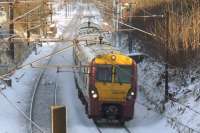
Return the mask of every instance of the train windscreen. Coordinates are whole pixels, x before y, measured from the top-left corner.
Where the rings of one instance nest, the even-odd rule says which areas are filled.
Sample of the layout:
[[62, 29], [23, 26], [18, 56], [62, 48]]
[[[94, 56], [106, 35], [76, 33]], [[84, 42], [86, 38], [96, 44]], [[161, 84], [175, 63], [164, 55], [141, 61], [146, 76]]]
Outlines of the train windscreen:
[[115, 67], [115, 82], [120, 83], [131, 83], [132, 72], [131, 67], [132, 66], [119, 66], [121, 65]]
[[99, 65], [97, 66], [96, 67], [96, 80], [102, 82], [112, 82], [112, 66], [110, 65]]

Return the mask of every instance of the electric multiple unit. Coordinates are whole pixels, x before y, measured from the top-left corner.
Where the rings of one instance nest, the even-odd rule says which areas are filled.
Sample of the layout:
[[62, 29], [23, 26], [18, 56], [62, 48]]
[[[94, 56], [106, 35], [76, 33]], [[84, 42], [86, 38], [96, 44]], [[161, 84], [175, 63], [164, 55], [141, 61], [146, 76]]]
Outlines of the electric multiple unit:
[[73, 55], [75, 64], [79, 67], [75, 71], [75, 79], [78, 91], [78, 95], [85, 107], [85, 110], [89, 118], [96, 120], [103, 119], [101, 118], [110, 119], [116, 119], [123, 123], [133, 118], [134, 110], [134, 106], [136, 98], [137, 88], [137, 69], [136, 62], [131, 58], [123, 54], [113, 47], [111, 42], [104, 40], [99, 31], [99, 27], [96, 26], [96, 24], [88, 21], [81, 24], [79, 31], [78, 41], [75, 42], [73, 50]]

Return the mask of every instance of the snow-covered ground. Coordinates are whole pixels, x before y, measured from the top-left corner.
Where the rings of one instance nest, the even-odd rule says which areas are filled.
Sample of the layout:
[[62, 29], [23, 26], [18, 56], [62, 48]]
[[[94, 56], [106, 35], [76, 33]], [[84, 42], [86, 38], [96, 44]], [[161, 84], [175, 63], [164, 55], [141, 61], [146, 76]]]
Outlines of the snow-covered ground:
[[[0, 96], [0, 109], [1, 107], [0, 116], [0, 132], [5, 133], [22, 133], [26, 132], [26, 120], [24, 116], [17, 110], [16, 110], [15, 106], [17, 106], [20, 110], [24, 112], [28, 115], [29, 102], [31, 94], [29, 93], [31, 92], [33, 88], [34, 82], [36, 79], [40, 70], [33, 69], [29, 66], [26, 66], [28, 67], [16, 71], [11, 77], [12, 81], [12, 87], [6, 87], [6, 89], [1, 92], [15, 105], [14, 107], [13, 105], [9, 103], [7, 99], [1, 95]], [[38, 54], [36, 56], [34, 52], [33, 52], [24, 63], [25, 64], [44, 56], [49, 54], [55, 46], [50, 44], [44, 44], [44, 46], [37, 49], [38, 50]], [[42, 64], [46, 61], [41, 61]]]
[[[148, 58], [138, 65], [139, 81], [139, 91], [135, 108], [135, 115], [134, 119], [126, 123], [126, 126], [134, 133], [176, 133], [176, 130], [172, 129], [172, 127], [178, 127], [178, 126], [169, 120], [173, 120], [165, 117], [169, 116], [190, 127], [199, 130], [200, 118], [198, 114], [188, 109], [184, 109], [181, 105], [174, 104], [174, 107], [170, 102], [165, 106], [167, 107], [166, 112], [160, 114], [158, 110], [156, 111], [155, 107], [157, 107], [163, 99], [164, 85], [163, 72], [164, 74], [164, 65], [150, 58]], [[13, 83], [12, 87], [8, 87], [1, 92], [6, 96], [6, 98], [0, 95], [0, 133], [27, 133], [27, 121], [23, 115], [14, 107], [14, 105], [20, 108], [20, 110], [24, 112], [28, 115], [30, 99], [34, 83], [41, 69], [34, 69], [29, 66], [16, 71], [11, 77]], [[65, 105], [67, 108], [67, 117], [68, 125], [67, 125], [69, 133], [96, 133], [98, 132], [92, 120], [87, 118], [83, 106], [78, 98], [77, 90], [75, 88], [73, 72], [68, 71], [66, 68], [62, 68], [60, 73], [54, 73], [54, 77], [57, 77], [57, 104]], [[173, 77], [174, 80], [170, 82], [170, 88], [174, 88], [176, 94], [175, 98], [180, 99], [180, 102], [197, 111], [200, 110], [199, 105], [199, 101], [195, 101], [198, 97], [200, 93], [199, 89], [200, 85], [197, 78], [193, 84], [182, 87], [176, 84], [176, 80], [178, 81], [178, 74]], [[66, 17], [65, 9], [64, 9], [52, 18], [56, 20], [62, 20], [57, 22], [58, 31], [58, 35], [66, 37], [75, 35], [74, 27], [70, 27], [67, 31], [65, 28], [69, 23], [71, 19], [75, 16], [75, 10], [72, 14], [73, 16], [67, 19], [62, 19]], [[59, 45], [59, 49], [64, 48], [68, 43], [47, 43], [37, 49], [38, 53], [37, 55], [33, 52], [23, 64], [26, 64], [46, 55], [50, 54], [55, 47], [55, 44]], [[72, 48], [70, 48], [65, 51], [52, 57], [52, 63], [56, 64], [73, 65], [72, 52]], [[86, 5], [85, 5], [83, 14], [98, 14], [98, 10], [92, 6], [89, 13]], [[120, 132], [120, 130], [112, 127], [106, 127], [105, 132], [107, 133]], [[192, 90], [185, 95], [182, 95], [188, 90]], [[170, 75], [172, 75], [174, 70], [170, 70]], [[42, 64], [47, 60], [43, 60], [39, 63]], [[185, 133], [189, 133], [187, 129], [184, 129]], [[11, 105], [8, 101], [8, 98], [12, 103]], [[183, 91], [178, 91], [181, 87]], [[52, 71], [56, 71], [53, 68]], [[183, 127], [179, 127], [179, 128], [183, 129]], [[157, 106], [154, 105], [156, 102]]]
[[168, 101], [165, 105], [165, 112], [161, 109], [164, 100], [165, 82], [165, 68], [164, 63], [149, 57], [142, 62], [138, 65], [139, 83], [140, 87], [139, 88], [142, 93], [145, 97], [149, 104], [152, 104], [151, 108], [158, 112], [162, 112], [162, 115], [168, 119], [168, 126], [170, 123], [170, 127], [176, 130], [176, 132], [188, 133], [192, 132], [196, 133], [200, 133], [200, 127], [199, 129], [200, 121], [200, 110], [199, 106], [200, 94], [200, 82], [199, 84], [200, 79], [199, 74], [200, 76], [200, 69], [198, 66], [200, 63], [198, 60], [192, 62], [194, 63], [188, 64], [188, 68], [178, 68], [174, 67], [169, 69], [169, 92], [172, 96], [172, 99]]

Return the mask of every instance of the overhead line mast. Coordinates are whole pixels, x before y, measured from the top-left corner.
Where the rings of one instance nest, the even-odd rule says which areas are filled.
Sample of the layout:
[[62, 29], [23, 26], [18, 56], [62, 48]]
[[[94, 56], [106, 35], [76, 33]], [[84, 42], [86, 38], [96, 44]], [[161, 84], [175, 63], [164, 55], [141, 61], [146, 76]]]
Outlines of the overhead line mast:
[[[9, 31], [10, 37], [8, 41], [9, 41], [10, 52], [9, 50], [11, 58], [14, 60], [15, 55], [14, 46], [14, 42], [12, 42], [12, 40], [11, 36], [14, 35], [14, 23], [10, 23], [9, 26]], [[9, 0], [10, 4], [9, 2], [9, 20], [12, 21], [13, 21], [14, 17], [14, 10], [12, 0]]]

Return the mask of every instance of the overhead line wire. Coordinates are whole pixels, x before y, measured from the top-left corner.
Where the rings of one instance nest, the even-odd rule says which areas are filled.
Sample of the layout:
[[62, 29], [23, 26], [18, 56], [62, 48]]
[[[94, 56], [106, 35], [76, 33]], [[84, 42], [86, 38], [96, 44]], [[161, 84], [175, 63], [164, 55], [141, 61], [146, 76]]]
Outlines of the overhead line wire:
[[7, 102], [19, 112], [25, 117], [25, 119], [29, 120], [35, 127], [36, 125], [37, 130], [38, 129], [43, 133], [45, 133], [43, 129], [36, 123], [28, 117], [25, 113], [26, 112], [24, 112], [14, 103], [1, 91], [3, 90], [0, 90], [0, 94], [4, 97]]
[[12, 72], [18, 69], [21, 69], [28, 66], [32, 66], [34, 62], [35, 63], [38, 62], [44, 59], [52, 56], [63, 52], [74, 45], [75, 44], [73, 44], [68, 46], [64, 48], [62, 48], [62, 49], [55, 52], [42, 57], [31, 62], [23, 65], [17, 66], [13, 69], [9, 71], [9, 72], [5, 74], [0, 76], [0, 79], [3, 79], [9, 75], [9, 74], [14, 73]]

